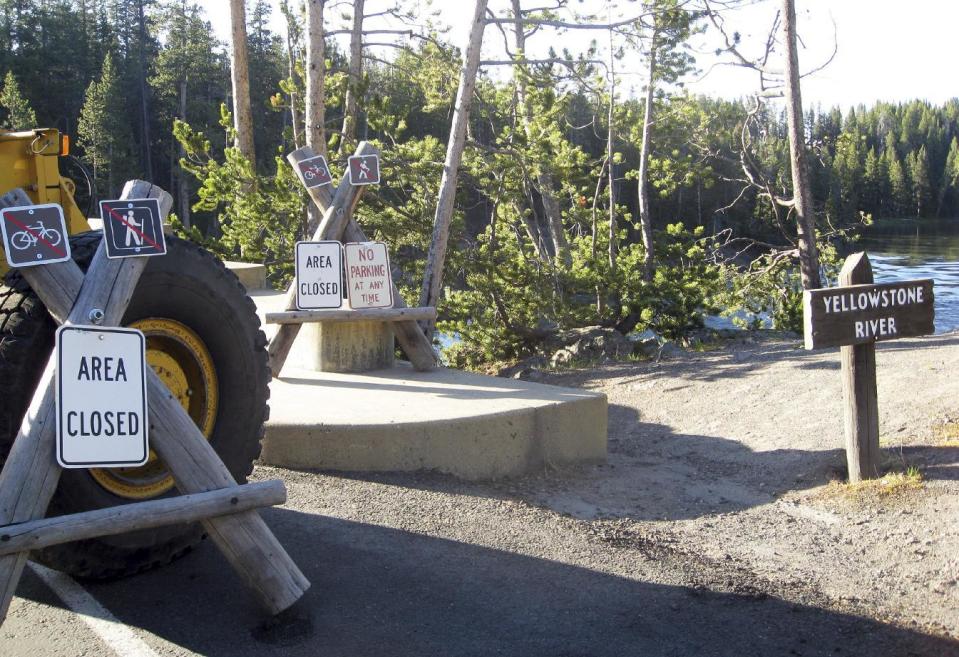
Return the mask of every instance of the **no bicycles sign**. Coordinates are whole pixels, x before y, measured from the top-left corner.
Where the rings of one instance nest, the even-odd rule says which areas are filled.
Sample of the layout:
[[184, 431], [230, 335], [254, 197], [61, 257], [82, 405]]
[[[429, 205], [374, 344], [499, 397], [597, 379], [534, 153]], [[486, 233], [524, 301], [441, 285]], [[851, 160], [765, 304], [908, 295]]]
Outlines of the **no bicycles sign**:
[[3, 243], [7, 261], [11, 267], [25, 267], [62, 262], [70, 259], [70, 249], [62, 207], [55, 204], [29, 206], [4, 208], [0, 213]]

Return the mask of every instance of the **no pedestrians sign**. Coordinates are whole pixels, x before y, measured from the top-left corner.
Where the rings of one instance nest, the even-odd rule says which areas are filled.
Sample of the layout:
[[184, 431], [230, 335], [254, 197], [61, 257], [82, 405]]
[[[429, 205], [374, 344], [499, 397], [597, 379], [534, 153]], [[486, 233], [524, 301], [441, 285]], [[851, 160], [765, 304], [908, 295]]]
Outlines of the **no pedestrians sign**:
[[143, 465], [148, 461], [148, 415], [146, 381], [145, 340], [143, 333], [134, 329], [63, 325], [56, 332], [56, 357], [57, 461], [63, 468], [128, 467]]
[[348, 162], [350, 175], [350, 183], [355, 186], [380, 183], [379, 158], [376, 153], [368, 155], [362, 155], [352, 156], [348, 158]]
[[166, 253], [166, 248], [158, 199], [151, 198], [101, 201], [100, 205], [107, 256], [111, 258], [119, 258], [162, 255]]
[[4, 208], [0, 214], [0, 228], [2, 228], [3, 245], [8, 264], [12, 267], [25, 267], [62, 262], [70, 259], [70, 249], [62, 207], [56, 204], [45, 204], [31, 206]]

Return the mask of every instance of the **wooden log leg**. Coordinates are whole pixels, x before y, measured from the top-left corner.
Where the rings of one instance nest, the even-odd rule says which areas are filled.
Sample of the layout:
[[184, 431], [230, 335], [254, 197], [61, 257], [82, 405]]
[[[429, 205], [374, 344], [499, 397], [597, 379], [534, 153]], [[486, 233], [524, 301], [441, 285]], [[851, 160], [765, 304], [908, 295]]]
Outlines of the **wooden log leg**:
[[844, 421], [848, 470], [850, 483], [879, 477], [880, 452], [875, 351], [875, 344], [859, 345], [841, 347], [841, 357], [844, 403]]
[[[56, 490], [61, 470], [55, 459], [55, 424], [54, 359], [51, 355], [40, 381], [38, 390], [26, 414], [0, 475], [0, 526], [44, 517], [51, 498]], [[27, 551], [0, 557], [0, 624], [4, 620], [29, 554]]]
[[[254, 591], [265, 608], [274, 615], [293, 605], [311, 585], [255, 510], [239, 514], [204, 520], [206, 531], [246, 584]], [[169, 468], [180, 491], [186, 493], [196, 493], [237, 485], [235, 480], [183, 408], [157, 376], [148, 370], [148, 394], [150, 410], [151, 445]]]

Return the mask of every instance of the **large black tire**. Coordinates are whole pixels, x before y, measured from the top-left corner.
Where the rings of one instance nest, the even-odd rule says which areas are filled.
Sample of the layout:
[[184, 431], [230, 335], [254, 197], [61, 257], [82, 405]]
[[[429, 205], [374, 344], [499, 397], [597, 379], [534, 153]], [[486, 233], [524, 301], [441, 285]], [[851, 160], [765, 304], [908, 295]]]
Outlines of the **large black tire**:
[[[268, 409], [270, 373], [265, 339], [252, 302], [237, 279], [220, 261], [193, 243], [167, 236], [168, 254], [150, 259], [122, 323], [126, 324], [149, 317], [173, 319], [189, 327], [203, 340], [213, 360], [219, 384], [219, 405], [210, 442], [238, 482], [245, 482], [259, 453]], [[16, 272], [11, 272], [0, 290], [0, 461], [5, 459], [53, 345], [55, 326], [42, 304]], [[190, 549], [204, 537], [201, 524], [164, 527], [56, 546], [33, 553], [34, 560], [81, 578], [104, 579], [128, 575], [170, 562]], [[47, 515], [52, 516], [114, 506], [131, 502], [106, 490], [85, 470], [65, 470]], [[100, 233], [88, 233], [70, 238], [73, 257], [85, 271], [100, 240]], [[177, 495], [175, 489], [159, 497]]]

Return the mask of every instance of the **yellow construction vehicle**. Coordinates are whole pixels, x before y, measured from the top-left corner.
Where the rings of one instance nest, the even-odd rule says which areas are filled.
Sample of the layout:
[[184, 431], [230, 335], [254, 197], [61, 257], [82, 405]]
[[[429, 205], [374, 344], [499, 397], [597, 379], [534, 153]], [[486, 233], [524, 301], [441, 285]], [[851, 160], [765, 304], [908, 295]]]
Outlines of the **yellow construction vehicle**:
[[[151, 258], [122, 323], [142, 330], [147, 338], [147, 360], [195, 421], [237, 480], [244, 481], [259, 453], [264, 423], [268, 416], [268, 385], [270, 377], [263, 334], [252, 303], [239, 281], [221, 262], [197, 245], [170, 235], [167, 239], [167, 255]], [[8, 453], [54, 343], [55, 324], [25, 281], [0, 258], [0, 416], [0, 463]], [[67, 221], [73, 258], [85, 270], [99, 244], [102, 232], [93, 230], [74, 200], [75, 182], [61, 175], [60, 162], [69, 152], [69, 140], [53, 128], [18, 132], [0, 131], [0, 195], [20, 186], [35, 203], [61, 204]], [[170, 527], [84, 541], [40, 550], [32, 556], [43, 563], [83, 578], [109, 578], [137, 572], [166, 562], [184, 553], [203, 537], [200, 525]], [[135, 468], [65, 470], [48, 515], [71, 513], [177, 494], [173, 480], [160, 460], [153, 453], [148, 464]]]

